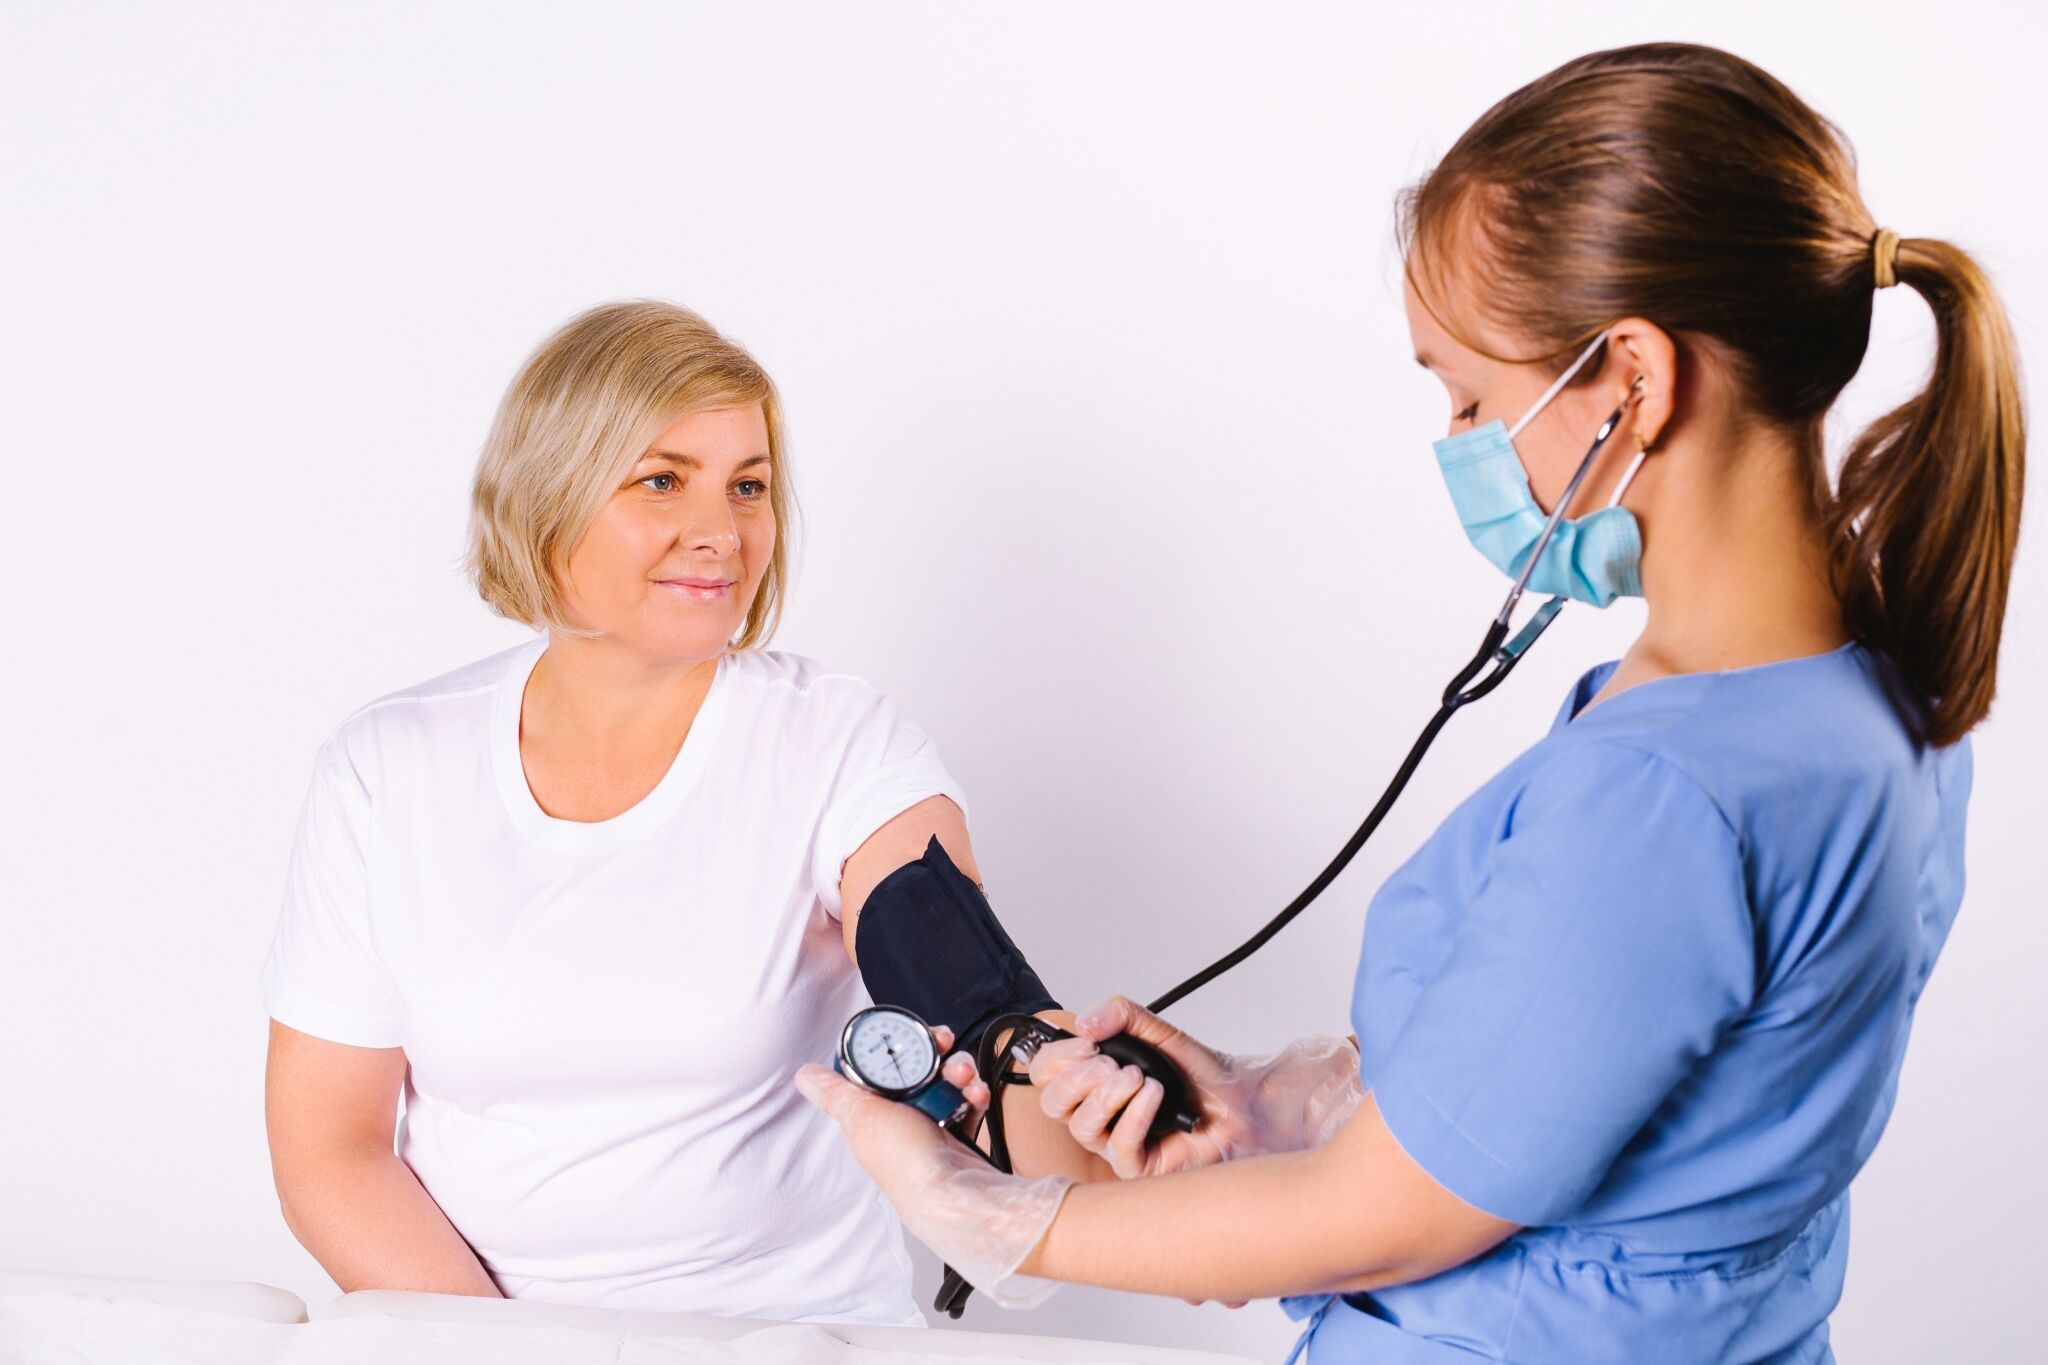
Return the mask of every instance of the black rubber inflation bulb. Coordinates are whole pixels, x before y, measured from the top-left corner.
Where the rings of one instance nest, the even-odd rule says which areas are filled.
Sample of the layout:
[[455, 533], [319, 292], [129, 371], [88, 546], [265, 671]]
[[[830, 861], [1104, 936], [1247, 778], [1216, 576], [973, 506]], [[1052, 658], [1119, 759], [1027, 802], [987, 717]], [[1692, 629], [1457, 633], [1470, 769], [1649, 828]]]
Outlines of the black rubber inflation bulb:
[[1159, 1080], [1163, 1090], [1162, 1102], [1148, 1130], [1148, 1140], [1155, 1142], [1172, 1131], [1190, 1132], [1198, 1125], [1201, 1116], [1190, 1101], [1185, 1081], [1173, 1063], [1156, 1047], [1127, 1033], [1119, 1033], [1096, 1043], [1097, 1050], [1121, 1065], [1134, 1065], [1149, 1078]]

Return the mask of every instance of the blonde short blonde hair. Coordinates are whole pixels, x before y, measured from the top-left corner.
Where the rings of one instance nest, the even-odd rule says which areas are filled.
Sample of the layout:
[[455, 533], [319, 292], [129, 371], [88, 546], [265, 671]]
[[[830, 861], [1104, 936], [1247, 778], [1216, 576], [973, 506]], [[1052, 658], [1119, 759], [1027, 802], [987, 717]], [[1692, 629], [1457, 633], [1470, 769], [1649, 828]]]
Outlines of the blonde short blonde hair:
[[793, 510], [778, 393], [770, 377], [753, 357], [687, 308], [656, 300], [627, 300], [595, 306], [565, 323], [528, 358], [505, 393], [480, 456], [473, 485], [466, 568], [479, 593], [496, 614], [534, 627], [587, 638], [596, 633], [570, 626], [552, 563], [575, 547], [614, 489], [664, 429], [685, 413], [706, 408], [761, 404], [772, 462], [768, 496], [778, 527], [773, 552], [734, 648], [749, 649], [766, 642], [779, 618], [787, 571], [787, 540]]

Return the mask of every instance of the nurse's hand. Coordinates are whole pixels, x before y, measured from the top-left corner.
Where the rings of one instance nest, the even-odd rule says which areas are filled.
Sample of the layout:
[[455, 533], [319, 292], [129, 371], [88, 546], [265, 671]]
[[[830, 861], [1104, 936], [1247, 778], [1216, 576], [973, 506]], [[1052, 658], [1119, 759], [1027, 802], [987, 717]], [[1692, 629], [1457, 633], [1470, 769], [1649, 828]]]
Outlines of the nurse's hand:
[[964, 1122], [968, 1132], [976, 1131], [991, 1102], [991, 1089], [980, 1077], [972, 1055], [965, 1051], [951, 1052], [955, 1039], [954, 1031], [947, 1025], [937, 1025], [932, 1030], [943, 1060], [940, 1075], [962, 1093], [963, 1098], [972, 1108], [971, 1120]]
[[[1030, 1180], [996, 1171], [979, 1152], [959, 1142], [910, 1105], [888, 1100], [853, 1085], [825, 1066], [807, 1065], [795, 1072], [798, 1091], [836, 1121], [848, 1146], [901, 1216], [906, 1227], [992, 1300], [1005, 1307], [1029, 1307], [1045, 1300], [1057, 1287], [1057, 1282], [1014, 1273], [1046, 1234], [1072, 1181], [1062, 1176]], [[947, 1061], [944, 1074], [980, 1107], [988, 1103], [987, 1086], [973, 1076], [971, 1060], [958, 1053]]]
[[[1074, 1037], [1045, 1045], [1034, 1055], [1028, 1070], [1045, 1115], [1065, 1125], [1079, 1146], [1105, 1160], [1119, 1177], [1127, 1179], [1214, 1164], [1245, 1153], [1253, 1141], [1247, 1113], [1234, 1097], [1225, 1058], [1125, 997], [1116, 996], [1074, 1018]], [[1147, 1131], [1164, 1098], [1160, 1084], [1098, 1052], [1097, 1041], [1125, 1032], [1160, 1049], [1181, 1072], [1203, 1120], [1192, 1133], [1170, 1132], [1154, 1145], [1146, 1141]]]
[[[1242, 1057], [1208, 1048], [1129, 999], [1115, 997], [1075, 1018], [1074, 1038], [1048, 1044], [1035, 1055], [1029, 1070], [1045, 1114], [1066, 1125], [1077, 1144], [1103, 1158], [1122, 1179], [1160, 1174], [1244, 1156], [1317, 1147], [1339, 1129], [1362, 1098], [1356, 1051], [1348, 1039], [1321, 1036], [1298, 1040], [1275, 1054]], [[1164, 1097], [1159, 1084], [1101, 1054], [1094, 1044], [1118, 1033], [1127, 1033], [1158, 1048], [1180, 1069], [1202, 1119], [1192, 1133], [1169, 1132], [1156, 1143], [1147, 1142], [1148, 1128]]]

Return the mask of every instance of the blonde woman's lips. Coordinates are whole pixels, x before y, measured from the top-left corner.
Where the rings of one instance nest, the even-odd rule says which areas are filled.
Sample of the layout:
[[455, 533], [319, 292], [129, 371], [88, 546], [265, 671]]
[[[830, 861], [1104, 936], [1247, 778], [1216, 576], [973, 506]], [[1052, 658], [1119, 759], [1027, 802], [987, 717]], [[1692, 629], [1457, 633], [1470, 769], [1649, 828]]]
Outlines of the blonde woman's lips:
[[657, 586], [692, 600], [709, 602], [723, 600], [737, 580], [684, 578], [678, 579], [657, 580]]

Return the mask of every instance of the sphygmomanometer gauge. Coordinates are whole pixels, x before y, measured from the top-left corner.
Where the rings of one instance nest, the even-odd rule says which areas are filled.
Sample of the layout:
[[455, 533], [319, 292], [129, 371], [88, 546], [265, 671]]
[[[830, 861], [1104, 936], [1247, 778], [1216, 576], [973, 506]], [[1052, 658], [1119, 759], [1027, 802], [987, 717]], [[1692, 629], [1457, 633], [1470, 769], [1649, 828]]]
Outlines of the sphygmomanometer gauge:
[[940, 1124], [953, 1123], [971, 1110], [960, 1090], [939, 1076], [942, 1059], [936, 1036], [921, 1017], [901, 1007], [881, 1005], [863, 1009], [852, 1017], [843, 1029], [834, 1066], [840, 1073], [858, 1085], [885, 1098], [911, 1104]]

